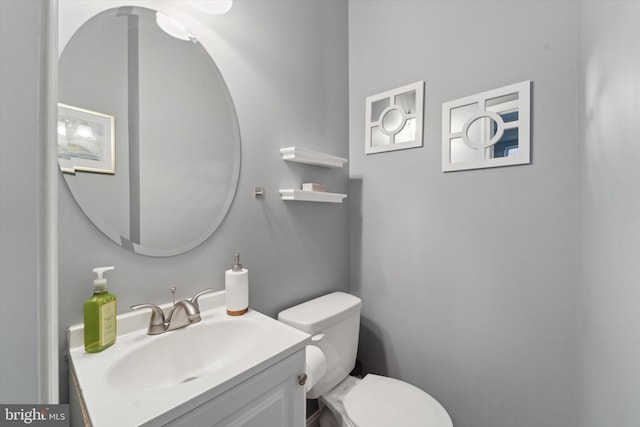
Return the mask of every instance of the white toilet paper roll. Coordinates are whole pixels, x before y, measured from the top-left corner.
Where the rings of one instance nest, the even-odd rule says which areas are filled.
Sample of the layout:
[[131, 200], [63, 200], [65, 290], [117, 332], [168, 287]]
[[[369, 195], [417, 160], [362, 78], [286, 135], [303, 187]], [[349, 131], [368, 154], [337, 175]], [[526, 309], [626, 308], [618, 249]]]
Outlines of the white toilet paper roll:
[[307, 392], [325, 375], [327, 367], [325, 355], [319, 347], [312, 345], [308, 345], [306, 348], [306, 371], [307, 379], [305, 385], [305, 392]]

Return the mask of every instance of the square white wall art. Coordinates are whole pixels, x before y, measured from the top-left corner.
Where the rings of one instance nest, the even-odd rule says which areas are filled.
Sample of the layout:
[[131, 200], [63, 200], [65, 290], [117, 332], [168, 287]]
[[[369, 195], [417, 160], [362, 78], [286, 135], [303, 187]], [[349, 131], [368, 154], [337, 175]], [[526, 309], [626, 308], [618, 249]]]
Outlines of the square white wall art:
[[370, 154], [419, 147], [423, 146], [423, 114], [424, 92], [424, 80], [375, 95], [366, 98], [365, 136], [365, 153]]
[[524, 164], [530, 163], [530, 80], [444, 103], [442, 107], [442, 168], [444, 172]]

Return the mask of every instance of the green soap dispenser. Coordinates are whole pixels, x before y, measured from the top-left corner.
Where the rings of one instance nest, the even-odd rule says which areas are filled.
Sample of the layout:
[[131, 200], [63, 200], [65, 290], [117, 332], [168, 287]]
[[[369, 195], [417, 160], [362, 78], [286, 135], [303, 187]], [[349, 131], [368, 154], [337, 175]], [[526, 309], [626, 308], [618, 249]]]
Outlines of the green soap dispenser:
[[100, 267], [92, 270], [99, 276], [94, 281], [94, 290], [93, 294], [84, 304], [84, 341], [85, 351], [89, 353], [94, 353], [99, 352], [109, 347], [115, 343], [117, 334], [116, 315], [116, 297], [112, 294], [108, 293], [106, 287], [107, 281], [102, 275], [107, 271], [112, 270], [116, 267], [113, 266], [109, 267]]

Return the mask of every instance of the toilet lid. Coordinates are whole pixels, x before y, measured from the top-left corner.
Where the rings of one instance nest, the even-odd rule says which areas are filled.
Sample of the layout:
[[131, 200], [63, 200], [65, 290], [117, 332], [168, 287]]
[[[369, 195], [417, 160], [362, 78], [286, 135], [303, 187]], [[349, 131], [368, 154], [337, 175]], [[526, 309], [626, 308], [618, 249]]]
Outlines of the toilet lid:
[[343, 404], [347, 415], [350, 421], [359, 427], [380, 427], [399, 426], [408, 427], [412, 426], [421, 427], [453, 427], [450, 417], [442, 405], [427, 393], [412, 385], [395, 379], [369, 374], [343, 397]]

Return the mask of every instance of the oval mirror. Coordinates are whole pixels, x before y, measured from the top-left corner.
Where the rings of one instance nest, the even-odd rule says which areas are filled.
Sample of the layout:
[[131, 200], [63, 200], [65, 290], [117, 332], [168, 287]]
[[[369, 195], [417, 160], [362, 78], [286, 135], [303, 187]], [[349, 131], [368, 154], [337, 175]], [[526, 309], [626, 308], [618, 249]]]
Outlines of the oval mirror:
[[[237, 118], [230, 94], [217, 67], [203, 46], [180, 24], [154, 10], [137, 7], [121, 7], [107, 10], [91, 18], [70, 38], [59, 59], [59, 89], [58, 158], [66, 183], [81, 209], [102, 232], [118, 244], [137, 253], [152, 256], [171, 256], [186, 252], [198, 246], [211, 236], [226, 216], [235, 195], [240, 169], [240, 138]], [[174, 31], [166, 31], [167, 23]]]

